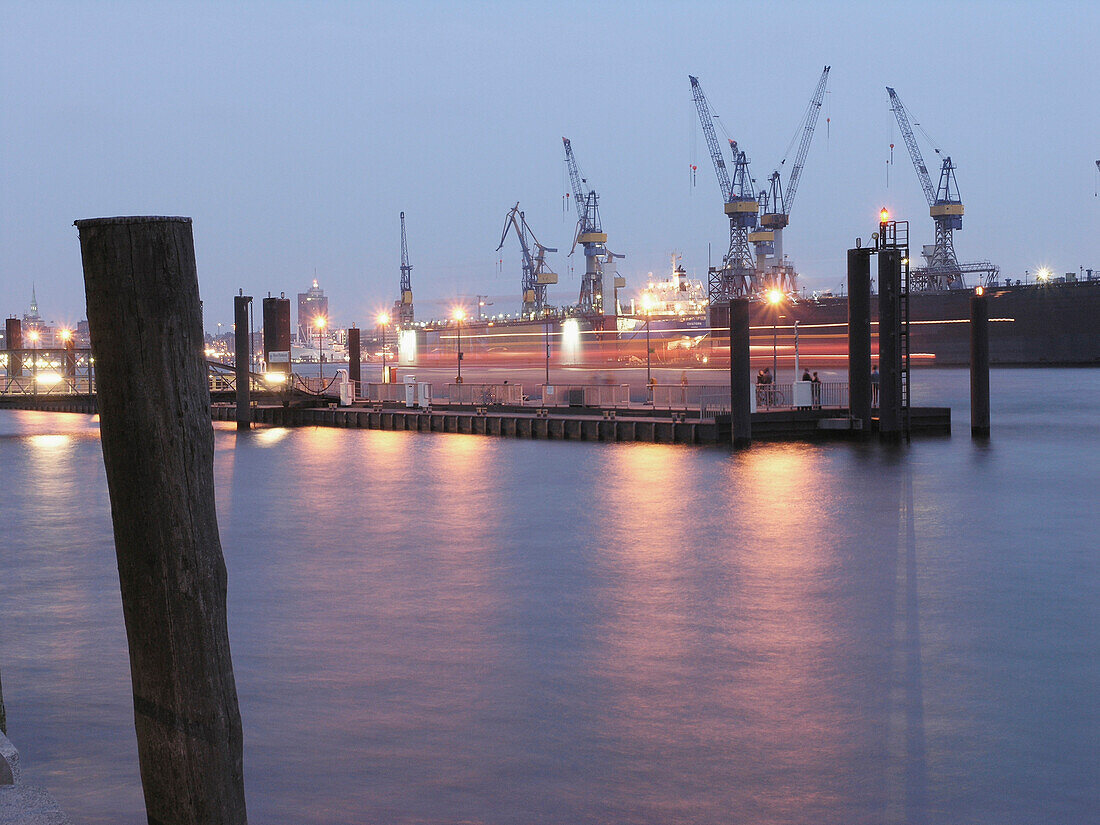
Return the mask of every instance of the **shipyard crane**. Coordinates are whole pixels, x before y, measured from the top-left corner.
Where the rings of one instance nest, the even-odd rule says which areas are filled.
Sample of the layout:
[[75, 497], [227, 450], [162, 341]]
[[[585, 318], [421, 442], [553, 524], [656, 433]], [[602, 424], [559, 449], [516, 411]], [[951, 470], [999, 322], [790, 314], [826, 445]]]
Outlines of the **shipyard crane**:
[[[517, 202], [507, 215], [497, 251], [502, 249], [510, 229], [514, 231], [520, 243], [522, 252], [522, 278], [523, 316], [534, 318], [543, 316], [549, 308], [546, 299], [547, 285], [558, 283], [558, 276], [547, 268], [545, 258], [546, 252], [557, 252], [556, 248], [546, 247], [537, 240]], [[532, 255], [531, 243], [536, 248]]]
[[395, 321], [402, 327], [410, 327], [414, 319], [413, 295], [411, 287], [411, 275], [412, 267], [409, 263], [406, 235], [405, 218], [403, 210], [400, 214], [401, 237], [400, 298], [395, 307]]
[[[579, 307], [582, 312], [597, 315], [616, 315], [615, 289], [626, 284], [621, 279], [613, 275], [614, 259], [624, 257], [609, 251], [606, 247], [607, 235], [602, 229], [598, 206], [598, 195], [594, 189], [584, 190], [588, 180], [580, 176], [570, 140], [563, 137], [566, 160], [578, 216], [578, 222], [570, 256], [579, 242], [584, 250], [586, 265], [579, 296]], [[610, 283], [605, 283], [604, 273], [607, 266]]]
[[[934, 187], [910, 123], [909, 115], [893, 88], [887, 87], [891, 105], [925, 195], [935, 226], [935, 239], [932, 248], [925, 251], [927, 266], [922, 270], [914, 270], [911, 283], [914, 289], [964, 288], [963, 270], [958, 261], [953, 244], [953, 230], [961, 229], [964, 210], [955, 175], [955, 167], [949, 155], [943, 158], [938, 186]], [[941, 151], [935, 148], [937, 155]]]
[[734, 160], [734, 176], [731, 180], [716, 134], [709, 105], [697, 78], [689, 75], [694, 100], [707, 142], [724, 203], [724, 211], [730, 222], [730, 245], [721, 267], [710, 267], [708, 281], [708, 297], [712, 306], [726, 302], [735, 297], [748, 296], [756, 287], [756, 267], [748, 238], [750, 230], [756, 226], [759, 207], [748, 171], [748, 161], [744, 151], [739, 150], [735, 141], [729, 140]]
[[[767, 269], [765, 277], [770, 288], [777, 288], [787, 292], [797, 292], [796, 275], [793, 267], [785, 263], [783, 251], [783, 231], [789, 224], [789, 218], [825, 94], [830, 67], [825, 66], [796, 133], [801, 130], [801, 139], [784, 190], [780, 170], [786, 163], [786, 156], [781, 160], [778, 168], [773, 171], [769, 179], [769, 189], [761, 192], [759, 200], [761, 204], [760, 230], [750, 233], [749, 238], [755, 248], [758, 271]], [[770, 257], [775, 262], [769, 266], [765, 264]]]

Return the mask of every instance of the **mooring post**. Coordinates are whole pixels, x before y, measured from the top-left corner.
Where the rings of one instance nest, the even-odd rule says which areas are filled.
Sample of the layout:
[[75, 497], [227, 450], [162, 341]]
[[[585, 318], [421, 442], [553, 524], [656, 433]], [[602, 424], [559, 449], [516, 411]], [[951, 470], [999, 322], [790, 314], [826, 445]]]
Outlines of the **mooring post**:
[[352, 383], [353, 397], [360, 397], [361, 393], [361, 342], [360, 329], [353, 326], [347, 330], [347, 347], [349, 359], [349, 379]]
[[139, 762], [149, 822], [167, 825], [246, 823], [241, 726], [226, 621], [226, 573], [216, 518], [213, 477], [213, 437], [191, 219], [134, 217], [78, 220], [92, 350], [97, 371], [101, 440], [110, 498], [132, 681]]
[[987, 298], [982, 287], [978, 287], [970, 300], [970, 379], [971, 401], [971, 429], [973, 437], [986, 438], [990, 436], [990, 400], [989, 377], [990, 368], [989, 351], [989, 314]]
[[7, 735], [6, 720], [6, 712], [3, 698], [2, 681], [0, 681], [0, 733]]
[[250, 393], [250, 366], [251, 354], [249, 324], [249, 311], [253, 297], [243, 295], [243, 289], [238, 296], [234, 296], [234, 326], [236, 405], [235, 418], [238, 430], [250, 430], [252, 417]]
[[20, 319], [12, 317], [5, 320], [5, 346], [9, 354], [8, 357], [7, 372], [9, 376], [22, 376], [22, 357], [15, 354], [16, 351], [22, 350], [23, 344], [22, 328]]
[[729, 305], [730, 339], [731, 419], [731, 438], [734, 448], [749, 447], [752, 441], [751, 418], [751, 393], [753, 388], [751, 383], [749, 305], [747, 298], [732, 299]]
[[900, 439], [901, 431], [901, 359], [900, 340], [901, 326], [900, 303], [901, 275], [901, 249], [894, 247], [885, 247], [878, 250], [879, 309], [878, 328], [880, 383], [879, 400], [879, 435], [884, 440]]
[[848, 293], [848, 343], [849, 409], [851, 419], [860, 420], [863, 434], [869, 435], [871, 427], [872, 405], [871, 380], [871, 317], [870, 262], [871, 248], [848, 249], [847, 267]]

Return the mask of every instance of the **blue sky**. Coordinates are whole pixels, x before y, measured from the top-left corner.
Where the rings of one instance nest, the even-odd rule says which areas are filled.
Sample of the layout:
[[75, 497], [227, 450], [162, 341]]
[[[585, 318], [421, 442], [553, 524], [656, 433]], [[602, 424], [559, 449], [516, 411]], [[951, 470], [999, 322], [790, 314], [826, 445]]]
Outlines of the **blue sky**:
[[686, 78], [696, 74], [726, 129], [747, 149], [758, 183], [783, 156], [824, 64], [832, 65], [828, 94], [784, 243], [809, 288], [835, 287], [843, 281], [845, 253], [856, 235], [869, 236], [882, 203], [911, 220], [913, 243], [931, 242], [932, 224], [883, 89], [891, 84], [923, 127], [955, 161], [967, 216], [955, 244], [961, 260], [988, 258], [1016, 277], [1043, 265], [1060, 272], [1100, 266], [1096, 159], [1100, 157], [1098, 10], [1090, 3], [694, 3], [4, 3], [0, 3], [0, 313], [23, 313], [34, 282], [44, 316], [68, 324], [83, 317], [83, 286], [74, 219], [119, 214], [191, 215], [208, 326], [231, 320], [231, 297], [239, 287], [256, 296], [304, 290], [314, 273], [329, 294], [335, 323], [364, 322], [397, 296], [400, 210], [406, 212], [418, 314], [434, 315], [461, 297], [489, 293], [500, 310], [518, 304], [520, 254], [514, 240], [495, 253], [506, 212], [518, 199], [540, 240], [563, 251], [551, 257], [562, 283], [550, 290], [554, 303], [575, 302], [583, 260], [566, 258], [576, 218], [561, 208], [567, 186], [560, 137], [571, 137], [582, 172], [598, 189], [609, 248], [627, 256], [619, 265], [631, 289], [667, 269], [669, 253], [679, 252], [688, 271], [705, 276], [709, 243], [718, 261], [728, 241], [728, 228]]

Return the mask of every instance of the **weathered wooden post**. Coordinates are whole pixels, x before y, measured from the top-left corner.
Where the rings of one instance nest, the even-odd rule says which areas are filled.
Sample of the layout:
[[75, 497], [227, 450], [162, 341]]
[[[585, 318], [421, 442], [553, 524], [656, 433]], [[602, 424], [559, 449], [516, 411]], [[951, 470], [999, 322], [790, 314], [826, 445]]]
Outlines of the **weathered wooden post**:
[[349, 357], [349, 379], [352, 383], [353, 397], [361, 397], [361, 334], [359, 329], [353, 326], [347, 330], [347, 349]]
[[730, 353], [731, 363], [731, 436], [733, 447], [739, 448], [750, 446], [752, 440], [751, 409], [751, 394], [754, 390], [751, 382], [749, 304], [747, 299], [737, 298], [729, 302]]
[[249, 327], [249, 317], [252, 300], [252, 296], [245, 296], [242, 289], [238, 296], [234, 296], [235, 389], [236, 400], [235, 407], [235, 418], [238, 431], [251, 429], [252, 416], [250, 392], [251, 372], [250, 358], [251, 354], [251, 345]]
[[226, 623], [226, 573], [216, 519], [213, 479], [213, 439], [192, 230], [190, 218], [134, 217], [78, 220], [92, 349], [96, 364], [102, 446], [112, 510], [117, 559], [130, 658], [140, 768], [149, 822], [167, 825], [246, 823], [241, 726]]
[[870, 255], [873, 249], [857, 247], [848, 250], [847, 267], [848, 289], [848, 361], [849, 383], [849, 411], [851, 418], [861, 421], [863, 436], [869, 436], [871, 428], [872, 405], [871, 368], [871, 298]]
[[971, 423], [972, 437], [987, 439], [990, 435], [990, 387], [989, 318], [988, 302], [984, 292], [984, 288], [979, 286], [970, 298], [970, 374], [971, 402]]
[[883, 247], [878, 250], [879, 299], [878, 332], [880, 380], [879, 403], [879, 438], [885, 441], [899, 440], [902, 432], [901, 407], [901, 379], [902, 355], [900, 347], [901, 319], [901, 250], [897, 247]]

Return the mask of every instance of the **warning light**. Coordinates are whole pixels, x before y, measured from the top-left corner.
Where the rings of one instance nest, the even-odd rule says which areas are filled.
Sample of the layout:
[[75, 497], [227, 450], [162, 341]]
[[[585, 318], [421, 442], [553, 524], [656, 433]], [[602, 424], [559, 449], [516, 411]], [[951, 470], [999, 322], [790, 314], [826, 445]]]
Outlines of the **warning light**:
[[889, 213], [886, 207], [883, 207], [880, 212], [880, 223], [884, 224], [888, 221], [889, 217]]
[[984, 295], [984, 287], [982, 286], [977, 286], [975, 292], [978, 297], [980, 297]]

